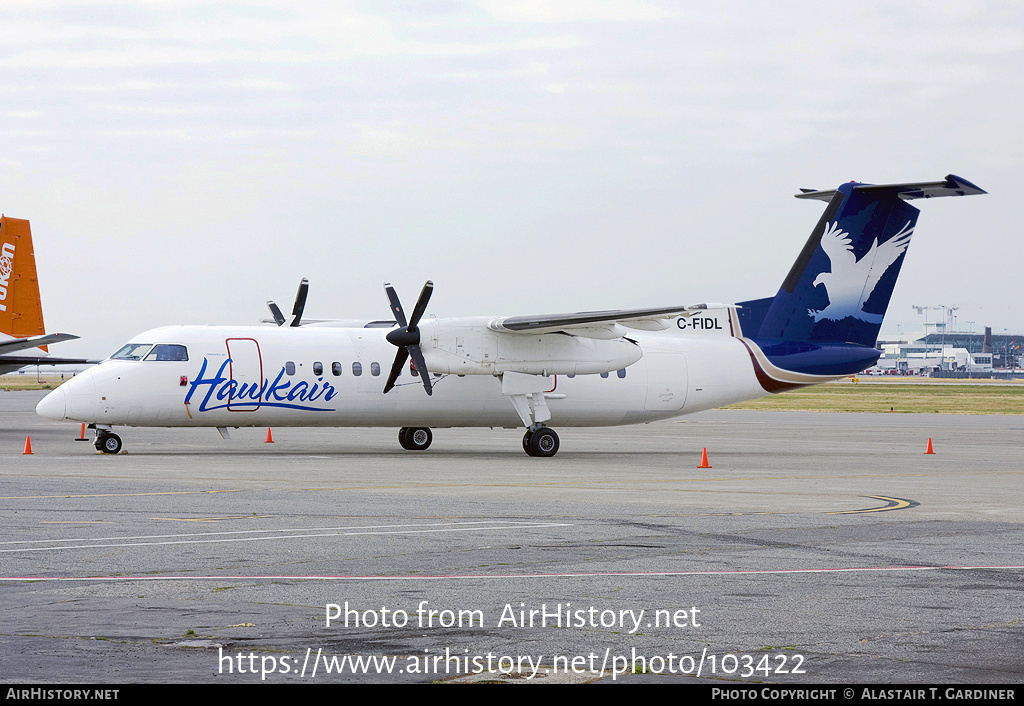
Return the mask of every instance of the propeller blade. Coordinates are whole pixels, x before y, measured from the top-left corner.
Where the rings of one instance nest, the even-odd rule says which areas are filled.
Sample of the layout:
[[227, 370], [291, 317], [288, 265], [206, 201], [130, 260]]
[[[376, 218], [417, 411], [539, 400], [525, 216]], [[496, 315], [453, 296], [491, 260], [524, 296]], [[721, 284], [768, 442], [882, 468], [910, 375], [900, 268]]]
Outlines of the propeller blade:
[[430, 381], [429, 374], [421, 351], [418, 345], [410, 345], [407, 350], [411, 355], [417, 371], [422, 379], [425, 388], [428, 395], [432, 395], [432, 385]]
[[433, 282], [428, 280], [422, 290], [413, 311], [411, 320], [406, 320], [405, 313], [395, 289], [388, 283], [384, 284], [392, 311], [399, 325], [386, 334], [385, 339], [399, 349], [384, 389], [385, 394], [394, 387], [407, 358], [411, 355], [414, 365], [422, 380], [428, 395], [432, 395], [432, 385], [422, 352], [419, 347], [420, 335], [418, 324], [425, 311], [433, 290]]
[[277, 304], [271, 300], [267, 300], [267, 304], [272, 314], [274, 320], [278, 326], [282, 326], [286, 320], [283, 314]]
[[428, 279], [422, 290], [415, 306], [409, 324], [409, 329], [414, 328], [418, 326], [419, 321], [425, 310], [431, 296], [433, 288], [433, 282]]
[[395, 387], [395, 383], [403, 368], [408, 357], [408, 349], [404, 347], [400, 347], [397, 352], [394, 362], [383, 391], [385, 394]]
[[390, 302], [392, 312], [395, 316], [399, 326], [403, 329], [407, 329], [407, 321], [402, 306], [394, 289], [389, 283], [385, 283], [385, 289]]
[[309, 286], [308, 279], [303, 278], [300, 282], [293, 307], [292, 314], [292, 321], [290, 325], [294, 328], [299, 326], [304, 309], [308, 293]]

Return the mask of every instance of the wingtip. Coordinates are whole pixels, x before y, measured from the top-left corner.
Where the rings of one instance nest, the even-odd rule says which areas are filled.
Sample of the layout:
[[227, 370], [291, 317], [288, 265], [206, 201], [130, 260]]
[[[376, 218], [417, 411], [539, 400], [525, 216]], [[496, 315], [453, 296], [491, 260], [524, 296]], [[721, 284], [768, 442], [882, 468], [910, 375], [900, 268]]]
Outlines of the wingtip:
[[950, 189], [961, 189], [965, 191], [964, 195], [983, 195], [989, 193], [967, 180], [954, 174], [949, 174], [945, 177]]

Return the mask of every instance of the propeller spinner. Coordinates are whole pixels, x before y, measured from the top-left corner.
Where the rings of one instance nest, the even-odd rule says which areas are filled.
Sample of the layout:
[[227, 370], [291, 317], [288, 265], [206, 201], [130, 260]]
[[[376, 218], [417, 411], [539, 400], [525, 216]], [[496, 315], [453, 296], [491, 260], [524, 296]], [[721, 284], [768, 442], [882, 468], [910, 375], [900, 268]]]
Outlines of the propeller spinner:
[[425, 310], [433, 289], [433, 282], [428, 280], [424, 286], [415, 305], [411, 318], [407, 322], [403, 308], [394, 289], [389, 283], [385, 283], [385, 290], [389, 298], [391, 307], [399, 326], [386, 335], [387, 340], [398, 348], [392, 368], [383, 391], [385, 394], [392, 389], [407, 359], [411, 356], [428, 395], [432, 395], [432, 387], [427, 368], [420, 347], [420, 333], [418, 324]]

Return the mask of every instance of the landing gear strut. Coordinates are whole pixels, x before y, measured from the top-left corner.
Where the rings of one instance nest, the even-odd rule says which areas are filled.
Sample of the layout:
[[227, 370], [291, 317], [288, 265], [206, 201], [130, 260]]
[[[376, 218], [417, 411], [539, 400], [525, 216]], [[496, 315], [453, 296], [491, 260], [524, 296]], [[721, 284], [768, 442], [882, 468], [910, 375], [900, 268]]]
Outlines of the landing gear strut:
[[407, 450], [419, 451], [426, 450], [430, 445], [432, 441], [432, 434], [429, 428], [418, 428], [402, 427], [399, 432], [399, 441], [402, 447]]
[[534, 430], [528, 429], [523, 438], [523, 446], [524, 450], [528, 455], [536, 457], [552, 457], [557, 453], [559, 446], [559, 439], [554, 430], [547, 427], [541, 426]]
[[101, 431], [97, 436], [94, 445], [97, 450], [107, 454], [118, 454], [122, 448], [122, 439], [117, 435], [108, 431]]

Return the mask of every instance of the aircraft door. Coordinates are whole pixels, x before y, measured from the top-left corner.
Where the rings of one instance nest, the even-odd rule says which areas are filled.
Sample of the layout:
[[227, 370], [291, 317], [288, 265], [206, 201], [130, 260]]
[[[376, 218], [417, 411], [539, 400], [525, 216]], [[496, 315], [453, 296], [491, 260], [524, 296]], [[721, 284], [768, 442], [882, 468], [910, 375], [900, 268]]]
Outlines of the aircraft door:
[[258, 341], [250, 338], [230, 338], [225, 340], [230, 361], [229, 368], [232, 385], [227, 407], [228, 411], [255, 411], [260, 407], [264, 390], [264, 380], [261, 355]]
[[645, 353], [643, 360], [646, 364], [648, 380], [644, 409], [648, 411], [663, 411], [668, 412], [680, 410], [685, 403], [687, 391], [687, 367], [685, 357], [680, 353]]

